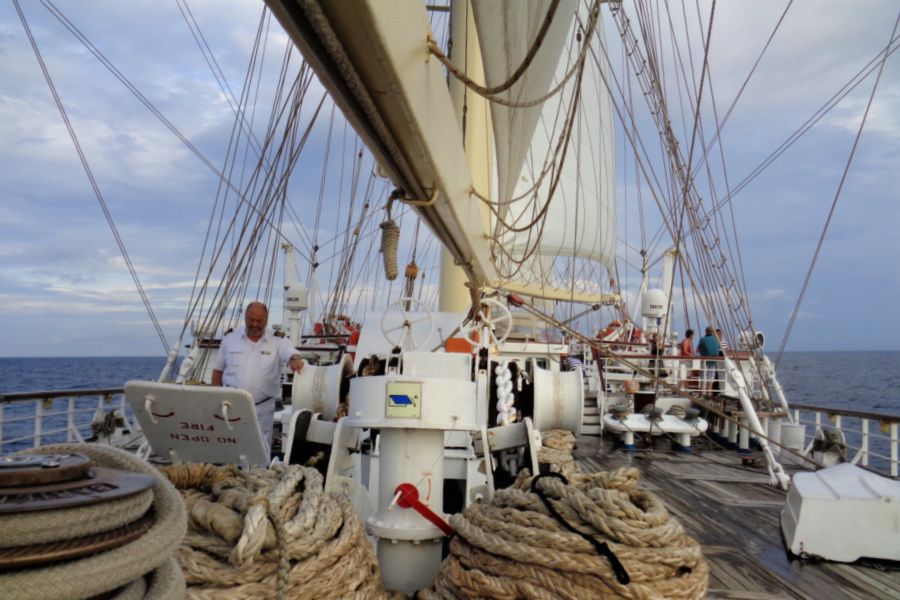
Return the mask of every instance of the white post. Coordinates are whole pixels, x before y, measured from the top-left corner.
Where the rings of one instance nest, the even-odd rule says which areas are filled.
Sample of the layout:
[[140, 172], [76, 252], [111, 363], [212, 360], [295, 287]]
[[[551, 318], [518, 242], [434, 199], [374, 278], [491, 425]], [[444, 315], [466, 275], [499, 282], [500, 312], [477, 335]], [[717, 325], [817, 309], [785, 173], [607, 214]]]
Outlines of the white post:
[[[489, 197], [493, 197], [493, 137], [488, 102], [479, 95], [467, 91], [464, 83], [451, 75], [448, 86], [461, 129], [465, 115], [464, 143], [473, 185], [479, 191]], [[473, 13], [467, 1], [451, 2], [450, 28], [452, 49], [450, 58], [454, 64], [475, 81], [485, 81], [481, 53]], [[453, 258], [446, 249], [442, 249], [439, 300], [439, 310], [445, 312], [461, 312], [471, 301], [465, 286], [467, 279], [462, 268], [454, 264]], [[487, 229], [490, 218], [489, 207], [482, 205], [482, 217], [485, 224], [485, 234], [490, 233]]]
[[869, 419], [862, 419], [862, 428], [861, 451], [862, 455], [861, 459], [863, 466], [868, 466], [869, 453], [868, 449], [869, 443]]
[[777, 379], [774, 366], [766, 355], [762, 353], [763, 362], [766, 373], [781, 407], [787, 415], [792, 424], [796, 424], [797, 420], [791, 420], [790, 411], [789, 406], [781, 386]]
[[897, 478], [898, 474], [898, 424], [894, 422], [890, 424], [891, 440], [891, 446], [890, 450], [891, 460], [891, 477]]
[[381, 431], [379, 471], [378, 510], [368, 521], [377, 541], [377, 552], [382, 571], [383, 583], [386, 588], [410, 592], [430, 586], [441, 564], [442, 554], [441, 533], [414, 509], [397, 507], [395, 501], [396, 490], [401, 484], [410, 483], [419, 490], [419, 500], [435, 513], [442, 514], [443, 504], [443, 469], [444, 431], [438, 430], [385, 428]]
[[738, 444], [738, 451], [741, 453], [749, 453], [750, 451], [749, 445], [750, 433], [748, 426], [748, 420], [746, 417], [740, 419], [739, 437]]
[[[750, 428], [758, 434], [762, 434], [762, 427], [751, 401], [746, 391], [746, 385], [742, 373], [727, 356], [724, 360], [726, 374], [733, 386], [737, 391], [744, 412], [749, 422]], [[773, 485], [777, 483], [787, 491], [790, 481], [790, 477], [786, 475], [782, 467], [775, 458], [764, 437], [760, 437], [761, 447], [767, 458], [770, 481]]]

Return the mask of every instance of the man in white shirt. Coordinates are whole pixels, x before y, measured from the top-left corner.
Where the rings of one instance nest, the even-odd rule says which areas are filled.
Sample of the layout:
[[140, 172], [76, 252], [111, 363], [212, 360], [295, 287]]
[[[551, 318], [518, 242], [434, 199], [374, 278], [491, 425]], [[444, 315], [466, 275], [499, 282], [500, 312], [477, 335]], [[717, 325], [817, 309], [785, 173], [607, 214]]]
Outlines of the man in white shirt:
[[305, 363], [289, 340], [280, 332], [267, 328], [268, 316], [267, 307], [259, 301], [249, 304], [245, 312], [245, 326], [226, 333], [222, 341], [213, 370], [212, 385], [233, 387], [248, 390], [254, 401], [261, 430], [267, 447], [271, 448], [274, 430], [274, 416], [276, 405], [276, 398], [281, 396], [281, 364], [287, 360], [294, 373], [300, 373]]

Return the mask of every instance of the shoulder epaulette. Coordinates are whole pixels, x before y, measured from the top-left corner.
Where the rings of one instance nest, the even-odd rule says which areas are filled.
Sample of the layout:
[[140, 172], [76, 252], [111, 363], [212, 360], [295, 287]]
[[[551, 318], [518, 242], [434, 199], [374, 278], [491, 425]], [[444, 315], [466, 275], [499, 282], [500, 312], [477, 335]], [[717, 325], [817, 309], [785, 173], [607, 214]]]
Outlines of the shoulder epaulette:
[[283, 338], [285, 337], [285, 333], [282, 331], [275, 331], [274, 334], [275, 336]]
[[233, 328], [229, 328], [223, 335], [223, 337], [233, 332], [234, 330]]

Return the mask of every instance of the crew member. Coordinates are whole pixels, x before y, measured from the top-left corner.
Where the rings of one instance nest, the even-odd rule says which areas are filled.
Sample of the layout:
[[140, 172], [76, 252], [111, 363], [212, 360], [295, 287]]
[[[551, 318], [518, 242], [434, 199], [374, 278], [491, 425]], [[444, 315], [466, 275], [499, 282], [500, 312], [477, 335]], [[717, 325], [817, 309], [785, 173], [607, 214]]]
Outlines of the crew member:
[[281, 396], [281, 365], [286, 360], [294, 373], [300, 373], [305, 364], [295, 348], [282, 332], [276, 332], [268, 327], [268, 308], [260, 302], [251, 302], [245, 312], [245, 325], [226, 333], [223, 338], [213, 370], [212, 385], [233, 387], [247, 390], [253, 398], [260, 426], [267, 448], [271, 448], [274, 431], [274, 416], [276, 405], [276, 398]]
[[[705, 335], [700, 341], [697, 347], [697, 353], [702, 356], [707, 357], [718, 357], [720, 354], [720, 343], [715, 333], [715, 329], [711, 326], [706, 328]], [[704, 363], [704, 389], [705, 393], [710, 394], [713, 390], [713, 384], [717, 376], [717, 360], [706, 360]]]

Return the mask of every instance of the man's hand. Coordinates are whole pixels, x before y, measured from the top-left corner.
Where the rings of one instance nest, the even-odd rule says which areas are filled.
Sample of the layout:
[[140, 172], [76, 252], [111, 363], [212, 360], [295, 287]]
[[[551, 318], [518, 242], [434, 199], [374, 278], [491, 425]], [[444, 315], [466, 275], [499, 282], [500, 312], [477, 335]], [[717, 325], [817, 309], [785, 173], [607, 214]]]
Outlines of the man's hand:
[[295, 373], [300, 374], [305, 364], [304, 360], [298, 356], [292, 356], [289, 361], [289, 366]]

